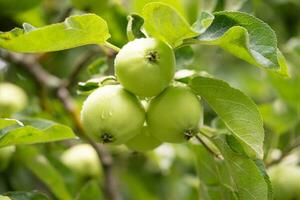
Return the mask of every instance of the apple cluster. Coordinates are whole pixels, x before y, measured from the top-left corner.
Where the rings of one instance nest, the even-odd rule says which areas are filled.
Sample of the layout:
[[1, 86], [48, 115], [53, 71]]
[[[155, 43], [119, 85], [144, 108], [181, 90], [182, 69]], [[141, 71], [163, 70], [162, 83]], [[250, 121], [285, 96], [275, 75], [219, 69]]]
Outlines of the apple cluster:
[[88, 134], [97, 142], [115, 144], [124, 144], [131, 149], [138, 151], [147, 151], [155, 148], [164, 142], [175, 143], [182, 143], [197, 134], [203, 119], [203, 112], [202, 107], [198, 98], [188, 86], [182, 83], [175, 82], [173, 79], [175, 72], [176, 65], [174, 51], [169, 45], [162, 41], [152, 38], [141, 38], [127, 43], [119, 52], [115, 59], [114, 65], [115, 69], [115, 76], [120, 84], [106, 85], [100, 87], [91, 93], [83, 104], [81, 115], [83, 125]]

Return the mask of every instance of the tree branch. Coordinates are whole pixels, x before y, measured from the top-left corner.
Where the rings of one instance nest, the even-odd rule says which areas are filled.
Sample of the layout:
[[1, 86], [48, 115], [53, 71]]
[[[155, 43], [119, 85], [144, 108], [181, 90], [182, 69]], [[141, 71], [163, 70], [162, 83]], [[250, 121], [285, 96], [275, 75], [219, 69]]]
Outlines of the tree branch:
[[108, 198], [108, 199], [115, 200], [120, 200], [121, 198], [117, 190], [117, 186], [116, 181], [113, 175], [113, 163], [112, 159], [110, 155], [106, 149], [102, 144], [99, 144], [99, 145], [86, 135], [81, 123], [78, 113], [76, 112], [76, 108], [70, 95], [68, 90], [64, 87], [62, 87], [58, 89], [58, 98], [63, 102], [64, 106], [66, 109], [70, 114], [76, 126], [76, 127], [81, 134], [81, 136], [85, 139], [93, 146], [96, 151], [101, 162], [102, 167], [104, 172], [105, 172], [105, 177], [106, 183], [104, 187], [105, 187], [105, 191]]
[[46, 72], [38, 62], [36, 62], [35, 57], [32, 55], [26, 55], [6, 52], [2, 52], [4, 53], [1, 53], [1, 57], [5, 60], [9, 62], [14, 63], [18, 65], [21, 65], [25, 70], [31, 74], [33, 78], [38, 84], [43, 85], [49, 88], [58, 88], [62, 83], [62, 81], [58, 78]]
[[[5, 60], [9, 62], [15, 63], [21, 66], [32, 75], [33, 79], [39, 84], [43, 85], [46, 87], [55, 91], [58, 98], [61, 102], [66, 110], [71, 116], [78, 133], [80, 137], [87, 140], [89, 144], [91, 144], [96, 151], [101, 162], [102, 167], [105, 175], [105, 187], [104, 189], [107, 199], [112, 200], [120, 200], [121, 197], [118, 191], [115, 177], [113, 173], [113, 164], [112, 157], [103, 145], [99, 145], [92, 140], [85, 132], [82, 126], [79, 115], [73, 100], [64, 82], [60, 79], [50, 74], [42, 68], [42, 66], [37, 62], [36, 58], [32, 55], [17, 54], [8, 52], [1, 52], [1, 57]], [[71, 77], [75, 77], [77, 75], [84, 64], [78, 64], [80, 69], [76, 70]]]
[[77, 80], [77, 78], [81, 71], [85, 68], [87, 64], [90, 60], [92, 58], [100, 51], [92, 50], [91, 51], [82, 56], [78, 61], [74, 69], [66, 80], [66, 87], [69, 88], [75, 85]]
[[295, 141], [295, 142], [282, 152], [281, 156], [277, 159], [273, 160], [270, 162], [266, 164], [267, 169], [268, 168], [279, 163], [285, 158], [295, 149], [299, 147], [300, 147], [300, 138], [297, 138], [299, 139]]

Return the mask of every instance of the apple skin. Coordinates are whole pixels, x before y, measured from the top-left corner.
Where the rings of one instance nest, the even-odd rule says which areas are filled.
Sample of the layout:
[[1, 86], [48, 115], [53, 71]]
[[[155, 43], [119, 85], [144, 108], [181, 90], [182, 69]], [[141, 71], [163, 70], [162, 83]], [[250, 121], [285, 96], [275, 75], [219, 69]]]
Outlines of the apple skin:
[[125, 90], [122, 86], [118, 85], [106, 85], [97, 89], [90, 94], [84, 103], [82, 109], [81, 114], [81, 118], [83, 126], [88, 135], [96, 141], [102, 143], [119, 144], [123, 144], [141, 132], [143, 125], [145, 121], [145, 111], [141, 103], [136, 96], [129, 92]]
[[74, 146], [73, 146], [65, 151], [61, 156], [61, 162], [78, 175], [82, 177], [98, 177], [102, 174], [102, 170], [100, 165], [100, 161], [98, 157], [96, 152], [91, 145], [87, 144], [78, 144]]
[[126, 144], [126, 146], [130, 149], [135, 151], [144, 152], [152, 150], [162, 144], [162, 142], [161, 142], [152, 135], [148, 126], [144, 126], [141, 133], [137, 135], [133, 138], [129, 140]]
[[0, 83], [0, 117], [9, 117], [14, 113], [20, 111], [26, 107], [27, 103], [27, 96], [23, 89], [16, 85], [11, 83], [5, 82], [4, 83]]
[[140, 39], [136, 39], [128, 43], [124, 46], [117, 55], [114, 63], [115, 67], [115, 74], [118, 81], [122, 84], [124, 88], [139, 96], [144, 97], [150, 97], [158, 95], [161, 92], [169, 85], [174, 76], [175, 72], [175, 56], [173, 51], [171, 47], [165, 43], [159, 40], [152, 38], [142, 38]]
[[194, 94], [190, 88], [184, 85], [175, 85], [169, 87], [165, 90], [158, 96], [150, 101], [147, 112], [147, 122], [150, 130], [156, 138], [163, 142], [176, 143], [181, 143], [186, 141], [193, 136], [199, 132], [199, 128], [203, 122], [203, 109], [198, 97]]
[[16, 149], [16, 147], [14, 146], [6, 146], [8, 147], [4, 147], [0, 148], [0, 172], [6, 169], [9, 164], [10, 161], [12, 156], [14, 153]]
[[273, 192], [274, 200], [300, 200], [300, 166], [279, 164], [279, 165], [271, 167], [268, 171], [273, 189]]

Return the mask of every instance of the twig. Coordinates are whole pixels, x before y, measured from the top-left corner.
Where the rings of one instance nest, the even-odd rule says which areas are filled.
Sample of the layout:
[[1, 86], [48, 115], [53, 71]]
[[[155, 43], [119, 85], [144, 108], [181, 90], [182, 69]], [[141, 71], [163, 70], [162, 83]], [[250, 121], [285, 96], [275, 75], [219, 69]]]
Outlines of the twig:
[[66, 8], [61, 14], [60, 12], [60, 15], [54, 20], [54, 24], [55, 23], [61, 22], [65, 20], [65, 18], [69, 17], [73, 10], [73, 8], [71, 7]]
[[120, 200], [121, 198], [117, 190], [117, 185], [115, 179], [113, 175], [113, 164], [112, 159], [108, 152], [104, 146], [100, 144], [99, 145], [86, 135], [79, 118], [73, 100], [70, 95], [68, 90], [63, 87], [58, 89], [58, 98], [63, 102], [64, 106], [70, 114], [73, 119], [75, 123], [76, 127], [81, 134], [83, 138], [87, 140], [94, 148], [96, 151], [101, 162], [102, 167], [105, 173], [105, 177], [106, 183], [104, 187], [105, 187], [105, 192], [107, 193], [107, 197], [112, 200]]
[[21, 65], [25, 70], [31, 74], [34, 79], [38, 84], [43, 85], [49, 88], [57, 88], [61, 85], [62, 81], [58, 78], [50, 74], [44, 70], [40, 64], [36, 62], [34, 56], [30, 55], [24, 56], [26, 55], [6, 52], [2, 52], [1, 56], [4, 60]]
[[66, 87], [70, 88], [71, 87], [76, 84], [77, 78], [81, 71], [85, 68], [87, 64], [93, 56], [94, 57], [100, 51], [92, 50], [91, 51], [87, 53], [79, 59], [79, 60], [74, 68], [74, 69], [66, 80]]
[[215, 157], [221, 159], [220, 155], [214, 152], [201, 138], [197, 135], [195, 137], [207, 150], [209, 152]]
[[273, 160], [270, 162], [266, 164], [267, 169], [268, 168], [279, 163], [285, 158], [296, 148], [300, 147], [300, 139], [297, 140], [289, 147], [284, 151], [282, 152], [281, 156], [277, 159]]
[[60, 79], [50, 74], [42, 68], [42, 66], [36, 61], [34, 56], [17, 54], [7, 52], [0, 55], [4, 60], [21, 65], [25, 70], [29, 72], [38, 84], [41, 84], [48, 88], [56, 91], [56, 95], [72, 118], [73, 121], [80, 136], [88, 141], [95, 149], [101, 162], [105, 176], [105, 191], [107, 199], [112, 200], [120, 200], [121, 198], [117, 189], [116, 181], [113, 173], [112, 162], [112, 158], [106, 149], [103, 145], [98, 145], [90, 138], [86, 134], [83, 128], [79, 117], [79, 113], [77, 112], [76, 107], [70, 94], [63, 81]]
[[[108, 62], [112, 62], [118, 52], [113, 49], [110, 47], [97, 46], [100, 48], [93, 49], [80, 58], [73, 70], [65, 81], [65, 86], [68, 88], [70, 88], [76, 84], [77, 78], [81, 71], [85, 68], [87, 64], [91, 59], [92, 58], [99, 53], [103, 54], [107, 57], [108, 61]], [[116, 48], [118, 48], [117, 46]]]

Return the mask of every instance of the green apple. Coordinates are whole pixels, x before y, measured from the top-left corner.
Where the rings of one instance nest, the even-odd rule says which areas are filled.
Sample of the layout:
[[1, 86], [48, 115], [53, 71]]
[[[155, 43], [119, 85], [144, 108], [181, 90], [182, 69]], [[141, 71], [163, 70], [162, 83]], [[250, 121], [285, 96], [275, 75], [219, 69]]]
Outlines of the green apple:
[[72, 170], [74, 172], [80, 176], [85, 177], [98, 177], [101, 175], [102, 171], [100, 164], [100, 161], [98, 157], [96, 152], [91, 145], [87, 144], [79, 144], [74, 146], [73, 146], [67, 150], [61, 155], [61, 159], [62, 163]]
[[27, 103], [27, 96], [23, 89], [18, 86], [11, 83], [4, 82], [6, 83], [0, 83], [0, 117], [8, 117], [12, 114], [21, 110], [24, 109]]
[[106, 85], [97, 89], [89, 95], [83, 105], [81, 113], [81, 119], [84, 127], [87, 133], [94, 139], [99, 142], [105, 143], [118, 144], [123, 144], [138, 134], [141, 130], [143, 126], [145, 119], [145, 111], [141, 103], [136, 96], [129, 92], [125, 90], [122, 86], [118, 85]]
[[268, 171], [273, 189], [274, 200], [300, 200], [300, 168], [299, 166], [291, 165], [285, 165], [281, 164], [276, 166], [271, 167]]
[[0, 148], [0, 172], [6, 169], [9, 163], [11, 158], [14, 153], [16, 148], [14, 147], [16, 146], [6, 146], [8, 147], [4, 147]]
[[126, 144], [127, 147], [133, 150], [141, 152], [145, 152], [151, 150], [152, 150], [159, 146], [159, 145], [163, 143], [161, 142], [153, 136], [148, 127], [149, 126], [144, 126], [140, 134], [137, 135], [133, 138], [129, 140]]
[[126, 44], [120, 51], [116, 57], [115, 62], [115, 73], [118, 80], [126, 89], [139, 96], [146, 97], [150, 97], [158, 95], [161, 92], [167, 87], [173, 78], [175, 71], [175, 58], [174, 53], [171, 47], [165, 43], [159, 40], [152, 38], [142, 38], [140, 39], [136, 39]]
[[149, 126], [151, 133], [158, 139], [163, 142], [178, 143], [184, 142], [192, 137], [199, 132], [199, 127], [203, 120], [203, 110], [198, 97], [194, 94], [190, 88], [184, 85], [178, 85], [176, 86], [170, 86], [157, 97], [151, 100], [147, 112], [147, 122]]

